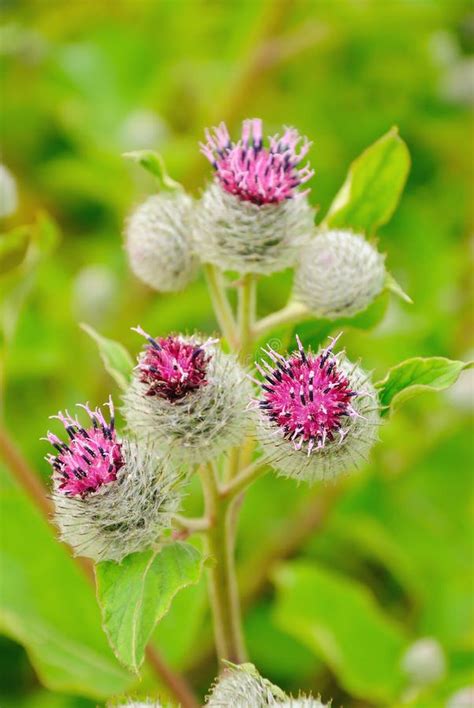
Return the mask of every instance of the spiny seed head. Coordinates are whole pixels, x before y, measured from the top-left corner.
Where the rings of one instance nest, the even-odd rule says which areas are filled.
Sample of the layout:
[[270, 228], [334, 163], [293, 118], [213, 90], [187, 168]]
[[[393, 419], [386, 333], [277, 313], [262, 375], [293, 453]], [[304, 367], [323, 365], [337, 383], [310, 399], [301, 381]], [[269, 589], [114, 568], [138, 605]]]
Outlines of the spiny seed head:
[[212, 692], [207, 699], [206, 705], [211, 708], [313, 708], [330, 708], [323, 705], [321, 701], [310, 696], [300, 695], [297, 699], [287, 695], [278, 687], [260, 675], [253, 664], [247, 663], [236, 666], [226, 661], [226, 668], [213, 686]]
[[233, 355], [224, 354], [215, 340], [199, 336], [172, 335], [165, 338], [154, 338], [137, 328], [138, 332], [146, 337], [148, 343], [141, 354], [131, 383], [124, 396], [123, 412], [129, 428], [140, 438], [156, 445], [175, 460], [192, 463], [208, 461], [226, 449], [239, 443], [245, 435], [247, 418], [246, 409], [251, 396], [251, 389], [245, 373]]
[[47, 438], [55, 448], [58, 454], [46, 456], [53, 468], [53, 500], [55, 508], [55, 521], [60, 531], [61, 539], [70, 545], [77, 555], [86, 556], [96, 561], [107, 560], [119, 561], [130, 553], [143, 550], [153, 544], [165, 530], [170, 529], [172, 516], [180, 503], [179, 478], [176, 470], [152, 453], [144, 446], [132, 441], [118, 439], [113, 424], [113, 406], [110, 400], [111, 422], [107, 423], [100, 409], [92, 410], [86, 405], [82, 407], [88, 412], [92, 425], [86, 427], [67, 413], [56, 416], [65, 425], [69, 438], [68, 444], [52, 433], [48, 433]]
[[[201, 151], [214, 167], [216, 175], [216, 180], [222, 189], [244, 201], [248, 201], [258, 205], [279, 203], [296, 196], [298, 187], [308, 181], [314, 174], [308, 164], [300, 167], [311, 146], [307, 138], [302, 138], [294, 128], [286, 128], [282, 136], [277, 135], [269, 138], [267, 147], [263, 143], [262, 124], [261, 119], [248, 119], [243, 122], [241, 139], [235, 143], [231, 140], [227, 127], [223, 122], [217, 127], [205, 131], [206, 143], [201, 143]], [[302, 144], [298, 151], [298, 145], [302, 140]]]
[[364, 459], [377, 437], [377, 428], [379, 419], [376, 393], [367, 376], [359, 367], [345, 360], [342, 352], [335, 357], [332, 350], [336, 340], [328, 347], [317, 354], [306, 352], [298, 338], [298, 349], [286, 358], [269, 347], [265, 350], [269, 360], [256, 365], [262, 377], [260, 398], [256, 403], [259, 409], [257, 434], [268, 460], [282, 475], [310, 482], [320, 479], [330, 478], [358, 464]]
[[363, 236], [347, 231], [334, 230], [323, 233], [315, 237], [301, 251], [299, 264], [295, 276], [295, 294], [313, 313], [320, 317], [331, 319], [342, 317], [349, 317], [365, 309], [383, 289], [385, 274], [384, 258]]
[[249, 663], [238, 665], [228, 664], [214, 685], [211, 694], [207, 697], [206, 705], [210, 708], [250, 708], [264, 708], [277, 705], [277, 701], [282, 701], [286, 698], [283, 691], [261, 676], [253, 665]]
[[182, 191], [173, 193], [163, 193], [150, 197], [133, 212], [126, 225], [126, 247], [131, 268], [135, 275], [145, 283], [156, 290], [164, 292], [181, 291], [196, 276], [198, 261], [192, 249], [191, 218], [194, 206], [192, 199]]
[[309, 241], [313, 226], [313, 212], [307, 201], [306, 192], [298, 192], [297, 187], [307, 181], [313, 174], [308, 165], [299, 167], [311, 144], [305, 139], [298, 153], [297, 146], [301, 139], [296, 130], [288, 127], [282, 137], [276, 136], [269, 139], [268, 148], [263, 145], [261, 120], [253, 119], [244, 122], [241, 140], [232, 144], [225, 124], [221, 124], [212, 132], [206, 131], [207, 142], [200, 148], [216, 169], [216, 180], [205, 191], [195, 213], [194, 238], [202, 261], [212, 263], [226, 270], [236, 270], [242, 273], [254, 273], [269, 274], [293, 265], [298, 259], [299, 249]]

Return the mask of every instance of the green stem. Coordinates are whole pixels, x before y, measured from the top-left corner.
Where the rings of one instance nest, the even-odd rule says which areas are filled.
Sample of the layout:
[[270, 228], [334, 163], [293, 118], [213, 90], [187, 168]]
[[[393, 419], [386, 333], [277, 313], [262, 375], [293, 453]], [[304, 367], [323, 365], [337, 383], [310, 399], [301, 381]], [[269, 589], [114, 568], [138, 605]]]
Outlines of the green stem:
[[211, 299], [218, 324], [223, 334], [228, 341], [232, 349], [236, 350], [238, 347], [238, 337], [237, 328], [233, 313], [225, 291], [225, 287], [223, 283], [221, 274], [216, 267], [211, 264], [205, 264], [204, 268]]
[[205, 532], [209, 527], [209, 520], [207, 517], [197, 518], [191, 518], [176, 514], [174, 517], [173, 521], [175, 528], [179, 531], [188, 532], [189, 535], [194, 533]]
[[252, 329], [255, 317], [256, 301], [256, 276], [253, 274], [246, 274], [242, 279], [240, 286], [239, 293], [238, 319], [240, 348], [239, 355], [242, 362], [246, 364], [246, 359], [250, 353], [253, 341], [253, 336]]
[[227, 482], [235, 477], [239, 472], [240, 467], [241, 447], [235, 447], [230, 449], [226, 462], [224, 473], [224, 481]]
[[210, 522], [210, 527], [206, 534], [207, 550], [214, 563], [209, 570], [209, 591], [214, 623], [214, 628], [217, 652], [219, 660], [225, 659], [237, 663], [243, 663], [246, 658], [243, 638], [241, 618], [234, 559], [233, 536], [231, 527], [232, 509], [232, 501], [221, 498], [215, 471], [211, 464], [200, 469], [206, 508], [206, 515]]
[[289, 302], [284, 308], [265, 317], [256, 322], [253, 328], [253, 336], [257, 339], [261, 337], [274, 328], [280, 326], [297, 322], [311, 317], [311, 313], [306, 306], [298, 302]]
[[266, 470], [265, 465], [260, 458], [248, 466], [221, 488], [221, 496], [231, 499], [247, 489], [250, 485], [264, 474]]

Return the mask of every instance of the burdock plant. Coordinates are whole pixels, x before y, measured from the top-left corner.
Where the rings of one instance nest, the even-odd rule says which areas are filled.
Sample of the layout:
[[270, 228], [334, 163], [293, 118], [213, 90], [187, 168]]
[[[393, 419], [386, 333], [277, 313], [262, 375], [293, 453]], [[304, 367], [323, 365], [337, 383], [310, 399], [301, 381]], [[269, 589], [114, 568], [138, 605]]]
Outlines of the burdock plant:
[[[178, 590], [196, 581], [206, 565], [220, 676], [209, 692], [207, 705], [258, 708], [265, 706], [322, 706], [331, 697], [289, 696], [264, 678], [247, 659], [236, 576], [234, 549], [238, 515], [247, 487], [269, 471], [304, 484], [335, 484], [335, 478], [353, 473], [367, 461], [386, 415], [407, 397], [427, 387], [440, 389], [455, 381], [464, 364], [441, 358], [405, 360], [376, 381], [361, 361], [345, 355], [343, 329], [352, 325], [366, 327], [381, 319], [388, 289], [409, 300], [390, 274], [375, 239], [376, 228], [386, 222], [394, 210], [408, 171], [408, 150], [393, 129], [357, 158], [325, 218], [316, 225], [308, 194], [313, 171], [307, 161], [311, 143], [291, 127], [265, 140], [260, 119], [244, 120], [241, 137], [235, 142], [224, 123], [207, 133], [200, 149], [213, 167], [214, 177], [196, 200], [166, 174], [161, 158], [150, 150], [128, 154], [157, 177], [160, 190], [134, 209], [125, 226], [125, 246], [133, 273], [157, 291], [172, 292], [184, 288], [203, 269], [220, 331], [210, 333], [146, 331], [134, 326], [140, 338], [135, 365], [123, 347], [94, 333], [107, 368], [121, 387], [124, 430], [117, 432], [111, 398], [108, 415], [86, 404], [82, 415], [58, 414], [68, 438], [48, 431], [55, 519], [61, 538], [79, 555], [96, 561], [97, 592], [105, 631], [118, 660], [139, 672], [152, 631]], [[259, 281], [265, 276], [287, 268], [295, 268], [294, 292], [285, 308], [258, 318]], [[180, 507], [191, 479], [199, 476], [205, 511], [198, 519], [183, 516]], [[197, 705], [191, 697], [168, 679], [169, 697], [185, 706]], [[237, 309], [232, 307], [229, 289], [237, 290]], [[325, 328], [312, 328], [315, 319], [325, 320]]]

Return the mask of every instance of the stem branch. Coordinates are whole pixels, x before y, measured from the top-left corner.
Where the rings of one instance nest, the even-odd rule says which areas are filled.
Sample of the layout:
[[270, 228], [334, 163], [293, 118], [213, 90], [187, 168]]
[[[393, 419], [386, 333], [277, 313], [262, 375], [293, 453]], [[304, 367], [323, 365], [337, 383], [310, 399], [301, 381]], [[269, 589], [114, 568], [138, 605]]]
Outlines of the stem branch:
[[297, 302], [289, 302], [284, 308], [265, 317], [256, 322], [253, 328], [253, 334], [255, 338], [259, 338], [272, 329], [280, 326], [297, 322], [311, 317], [311, 314], [304, 304]]
[[242, 279], [239, 290], [238, 322], [239, 328], [239, 340], [240, 350], [239, 355], [242, 362], [246, 364], [246, 358], [250, 352], [253, 340], [253, 336], [252, 329], [255, 317], [256, 301], [256, 276], [252, 274], [246, 274]]
[[255, 481], [263, 475], [266, 470], [264, 463], [260, 458], [253, 463], [249, 465], [225, 485], [221, 489], [220, 493], [222, 497], [230, 499], [242, 492]]

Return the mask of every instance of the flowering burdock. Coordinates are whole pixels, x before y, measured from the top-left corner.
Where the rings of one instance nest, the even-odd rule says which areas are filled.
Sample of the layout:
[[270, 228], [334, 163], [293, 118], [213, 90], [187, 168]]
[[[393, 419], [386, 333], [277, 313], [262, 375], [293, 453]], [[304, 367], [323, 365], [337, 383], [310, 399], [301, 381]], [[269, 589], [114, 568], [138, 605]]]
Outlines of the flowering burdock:
[[198, 261], [193, 252], [191, 237], [191, 217], [193, 209], [193, 200], [183, 192], [177, 191], [173, 193], [163, 193], [150, 197], [133, 212], [126, 225], [126, 247], [131, 268], [135, 275], [145, 283], [156, 290], [165, 292], [178, 291], [187, 286], [196, 276]]
[[305, 304], [312, 313], [317, 316], [332, 319], [340, 317], [349, 317], [365, 309], [383, 289], [385, 277], [384, 257], [362, 236], [349, 231], [335, 230], [319, 234], [301, 250], [300, 259], [295, 275], [295, 293], [298, 299]]
[[316, 355], [305, 351], [298, 337], [298, 350], [285, 357], [268, 347], [266, 351], [269, 361], [263, 360], [257, 367], [263, 379], [261, 383], [261, 396], [257, 403], [259, 409], [257, 434], [265, 454], [269, 461], [282, 475], [310, 482], [320, 479], [332, 478], [339, 473], [356, 466], [364, 459], [377, 438], [378, 408], [376, 393], [367, 376], [358, 366], [347, 361], [342, 352], [335, 356], [332, 351], [336, 340]]
[[[316, 231], [307, 197], [307, 184], [313, 173], [306, 161], [310, 143], [292, 128], [264, 141], [261, 120], [244, 120], [241, 138], [233, 143], [224, 124], [206, 133], [207, 142], [200, 147], [215, 169], [215, 180], [195, 202], [166, 173], [161, 157], [149, 151], [128, 154], [152, 172], [168, 192], [150, 198], [131, 215], [126, 228], [126, 246], [133, 271], [156, 290], [175, 291], [185, 286], [195, 274], [198, 260], [204, 264], [214, 313], [231, 353], [224, 353], [218, 339], [202, 335], [151, 336], [138, 326], [135, 330], [145, 339], [136, 367], [121, 346], [87, 328], [98, 343], [107, 369], [123, 390], [123, 411], [130, 440], [116, 433], [111, 400], [109, 417], [84, 405], [91, 422], [86, 427], [66, 412], [57, 416], [67, 429], [68, 441], [47, 433], [56, 453], [47, 457], [53, 469], [54, 516], [62, 537], [77, 553], [99, 561], [120, 561], [131, 553], [120, 569], [107, 562], [96, 569], [98, 597], [105, 631], [116, 656], [135, 672], [144, 658], [147, 639], [179, 589], [197, 582], [205, 565], [218, 659], [230, 661], [206, 700], [209, 708], [324, 708], [319, 699], [301, 694], [291, 697], [262, 677], [246, 660], [234, 551], [240, 504], [246, 489], [272, 466], [283, 476], [310, 482], [334, 477], [363, 463], [377, 438], [381, 406], [386, 413], [402, 402], [406, 388], [413, 391], [451, 381], [463, 364], [436, 357], [435, 361], [420, 358], [401, 363], [373, 386], [367, 373], [334, 350], [337, 339], [317, 351], [305, 350], [297, 336], [297, 348], [285, 357], [269, 345], [258, 365], [258, 395], [242, 363], [265, 336], [272, 337], [312, 314], [325, 318], [349, 317], [365, 309], [385, 286], [401, 291], [385, 271], [384, 258], [364, 237], [349, 230], [355, 213], [360, 230], [370, 232], [386, 219], [399, 194], [404, 172], [404, 148], [393, 130], [355, 162], [325, 221], [344, 225], [344, 230]], [[295, 299], [259, 320], [257, 277], [295, 265]], [[403, 666], [412, 685], [423, 685], [442, 673], [442, 658], [426, 640], [406, 654]], [[182, 491], [194, 466], [202, 488], [203, 515], [190, 518], [176, 514]], [[148, 653], [177, 704], [190, 708], [197, 705], [186, 686], [153, 653]], [[389, 172], [394, 176], [393, 195], [387, 181], [377, 179], [378, 166], [392, 154], [397, 157]], [[226, 270], [237, 271], [236, 303], [229, 298], [223, 275]], [[361, 194], [368, 195], [376, 183], [378, 197], [361, 210]], [[203, 533], [203, 555], [198, 544], [187, 544], [188, 536]], [[157, 705], [133, 700], [128, 706]], [[269, 512], [260, 498], [260, 515]], [[256, 587], [265, 575], [257, 572]]]
[[133, 441], [119, 439], [115, 430], [113, 404], [109, 398], [110, 419], [109, 423], [100, 409], [91, 410], [88, 405], [83, 405], [92, 423], [88, 428], [66, 412], [52, 417], [59, 419], [66, 429], [69, 439], [67, 443], [50, 431], [46, 437], [57, 453], [46, 456], [53, 469], [53, 498], [55, 509], [55, 520], [63, 540], [73, 548], [76, 554], [96, 560], [120, 560], [127, 555], [152, 545], [171, 524], [171, 519], [178, 506], [180, 499], [177, 474], [162, 460], [151, 454], [145, 446], [139, 446]]
[[246, 431], [246, 408], [251, 392], [245, 373], [234, 355], [222, 353], [217, 340], [203, 337], [175, 335], [153, 338], [137, 326], [136, 331], [146, 338], [147, 344], [139, 357], [132, 381], [124, 396], [124, 413], [128, 426], [139, 438], [148, 440], [170, 455], [175, 460], [193, 463], [207, 461], [240, 442]]
[[313, 213], [306, 199], [307, 191], [297, 189], [312, 177], [313, 173], [308, 164], [302, 165], [311, 144], [306, 138], [302, 139], [294, 128], [286, 128], [282, 136], [271, 137], [265, 146], [262, 134], [262, 121], [258, 119], [244, 120], [241, 139], [234, 144], [224, 123], [212, 131], [206, 131], [206, 141], [200, 148], [215, 169], [215, 182], [205, 190], [196, 213], [195, 237], [202, 260], [228, 270], [236, 270], [242, 273], [259, 273], [266, 274], [283, 269], [295, 263], [300, 248], [309, 240], [313, 223]]

